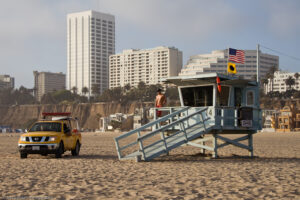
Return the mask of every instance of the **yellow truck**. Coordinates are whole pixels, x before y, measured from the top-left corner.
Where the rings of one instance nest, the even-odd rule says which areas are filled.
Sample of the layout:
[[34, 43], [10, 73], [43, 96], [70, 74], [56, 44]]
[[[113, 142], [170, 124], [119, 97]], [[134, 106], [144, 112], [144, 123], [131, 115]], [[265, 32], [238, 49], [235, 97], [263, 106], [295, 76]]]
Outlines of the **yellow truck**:
[[[55, 154], [55, 158], [61, 158], [63, 153], [70, 150], [73, 156], [78, 156], [82, 142], [81, 134], [79, 131], [79, 126], [77, 118], [69, 117], [71, 113], [43, 113], [43, 120], [37, 121], [28, 129], [27, 133], [22, 134], [18, 142], [18, 149], [20, 153], [20, 158], [27, 158], [27, 154], [40, 154], [46, 156], [49, 154]], [[45, 119], [50, 117], [52, 119]]]

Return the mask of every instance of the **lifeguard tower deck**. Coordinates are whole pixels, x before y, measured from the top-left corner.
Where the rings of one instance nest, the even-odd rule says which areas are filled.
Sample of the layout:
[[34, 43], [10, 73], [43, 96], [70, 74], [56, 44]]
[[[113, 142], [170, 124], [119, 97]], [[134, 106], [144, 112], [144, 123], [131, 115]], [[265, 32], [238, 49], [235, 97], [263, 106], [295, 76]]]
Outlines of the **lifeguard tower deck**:
[[[165, 83], [177, 85], [181, 104], [181, 107], [174, 107], [154, 108], [157, 110], [168, 112], [168, 114], [160, 118], [156, 118], [156, 113], [153, 121], [141, 127], [119, 136], [115, 138], [115, 141], [119, 159], [121, 160], [132, 159], [148, 161], [157, 157], [185, 144], [194, 146], [200, 148], [203, 154], [206, 150], [211, 151], [214, 158], [218, 158], [218, 149], [229, 145], [233, 145], [240, 148], [248, 150], [250, 157], [253, 157], [253, 135], [259, 130], [261, 130], [261, 111], [259, 105], [259, 89], [256, 82], [216, 73], [207, 73], [194, 76], [175, 77], [171, 77], [164, 80]], [[234, 134], [238, 137], [234, 139], [225, 137], [224, 134]], [[239, 142], [248, 140], [248, 145]], [[146, 131], [151, 127], [153, 131]]]

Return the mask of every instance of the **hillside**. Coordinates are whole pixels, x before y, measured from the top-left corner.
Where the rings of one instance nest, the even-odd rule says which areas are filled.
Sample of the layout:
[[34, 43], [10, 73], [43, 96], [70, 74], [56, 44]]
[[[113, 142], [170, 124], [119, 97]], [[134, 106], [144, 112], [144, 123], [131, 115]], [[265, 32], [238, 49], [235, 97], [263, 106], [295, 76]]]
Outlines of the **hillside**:
[[119, 103], [93, 103], [71, 104], [43, 105], [28, 105], [6, 106], [0, 106], [0, 125], [7, 125], [13, 128], [25, 128], [35, 121], [37, 119], [41, 118], [43, 112], [71, 112], [73, 117], [77, 117], [80, 122], [80, 127], [85, 128], [91, 129], [95, 129], [99, 128], [98, 123], [99, 117], [103, 117], [112, 114], [117, 113], [121, 113], [132, 114], [136, 108], [139, 108], [145, 106], [153, 106], [152, 103], [142, 103], [134, 102], [130, 104], [122, 105]]

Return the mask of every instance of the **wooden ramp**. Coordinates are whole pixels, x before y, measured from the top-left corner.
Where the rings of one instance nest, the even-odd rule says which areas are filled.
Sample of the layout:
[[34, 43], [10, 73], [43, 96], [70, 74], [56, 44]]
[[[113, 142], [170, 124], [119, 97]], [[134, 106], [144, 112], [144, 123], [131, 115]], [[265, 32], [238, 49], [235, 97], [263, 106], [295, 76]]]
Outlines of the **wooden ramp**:
[[[213, 127], [209, 122], [206, 113], [207, 108], [202, 108], [196, 112], [195, 110], [191, 111], [189, 106], [181, 108], [165, 116], [136, 129], [115, 138], [115, 141], [119, 159], [122, 160], [130, 159], [134, 159], [138, 161], [142, 160], [147, 161], [151, 160], [163, 154], [168, 154], [169, 151], [197, 138], [211, 131]], [[148, 128], [153, 127], [152, 131], [149, 132], [142, 135]], [[173, 133], [167, 136], [164, 134], [171, 130]]]

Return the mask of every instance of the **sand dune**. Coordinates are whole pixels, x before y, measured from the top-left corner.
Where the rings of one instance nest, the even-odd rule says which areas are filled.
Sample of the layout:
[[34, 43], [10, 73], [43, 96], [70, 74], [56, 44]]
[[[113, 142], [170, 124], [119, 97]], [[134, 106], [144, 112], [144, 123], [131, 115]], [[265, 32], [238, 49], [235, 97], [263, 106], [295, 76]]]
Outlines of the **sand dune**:
[[300, 133], [259, 133], [254, 136], [254, 153], [257, 157], [251, 159], [234, 155], [246, 156], [249, 152], [233, 147], [227, 147], [219, 151], [220, 159], [210, 159], [199, 156], [199, 149], [187, 146], [171, 151], [169, 156], [163, 156], [151, 162], [118, 161], [113, 140], [117, 133], [83, 133], [83, 144], [80, 157], [75, 158], [68, 152], [60, 159], [56, 159], [52, 156], [29, 155], [27, 159], [20, 159], [17, 149], [18, 134], [0, 134], [0, 199], [15, 199], [19, 197], [30, 199], [300, 199]]

